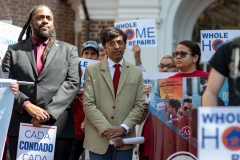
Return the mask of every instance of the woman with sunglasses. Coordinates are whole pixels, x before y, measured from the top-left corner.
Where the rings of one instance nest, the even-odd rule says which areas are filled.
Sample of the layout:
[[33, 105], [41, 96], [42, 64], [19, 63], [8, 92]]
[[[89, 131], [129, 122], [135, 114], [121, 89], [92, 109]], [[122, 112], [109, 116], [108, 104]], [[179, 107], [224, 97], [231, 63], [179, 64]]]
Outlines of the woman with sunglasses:
[[202, 67], [200, 66], [201, 52], [199, 45], [195, 42], [187, 40], [184, 40], [179, 43], [176, 48], [176, 51], [172, 53], [176, 65], [179, 70], [179, 72], [171, 77], [171, 78], [184, 77], [200, 77], [209, 76], [209, 73], [202, 71]]

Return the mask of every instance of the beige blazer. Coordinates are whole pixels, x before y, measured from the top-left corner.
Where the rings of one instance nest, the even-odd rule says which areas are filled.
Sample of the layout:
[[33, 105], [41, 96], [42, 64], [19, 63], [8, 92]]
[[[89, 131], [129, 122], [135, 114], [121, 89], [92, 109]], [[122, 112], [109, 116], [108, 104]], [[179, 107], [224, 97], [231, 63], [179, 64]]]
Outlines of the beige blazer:
[[[141, 70], [139, 68], [124, 60], [123, 63], [116, 97], [115, 99], [113, 84], [110, 72], [109, 70], [107, 58], [106, 57], [103, 61], [89, 66], [86, 68], [83, 100], [84, 106], [84, 111], [86, 115], [85, 122], [85, 131], [84, 148], [98, 154], [105, 154], [109, 145], [109, 141], [107, 137], [103, 134], [106, 129], [110, 126], [119, 126], [122, 124], [126, 124], [131, 130], [128, 134], [123, 136], [122, 138], [135, 137], [135, 126], [141, 118], [144, 106], [145, 101], [145, 97], [143, 91], [143, 79]], [[125, 150], [134, 148], [134, 145], [125, 145], [116, 149]]]

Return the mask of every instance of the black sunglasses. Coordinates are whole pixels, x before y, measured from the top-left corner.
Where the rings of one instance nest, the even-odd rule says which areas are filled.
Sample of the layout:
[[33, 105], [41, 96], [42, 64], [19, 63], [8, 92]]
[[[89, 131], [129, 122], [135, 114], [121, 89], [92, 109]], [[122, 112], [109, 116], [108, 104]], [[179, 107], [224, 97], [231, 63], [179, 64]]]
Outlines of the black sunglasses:
[[185, 111], [189, 110], [190, 112], [192, 109], [190, 107], [184, 106], [183, 110]]
[[166, 67], [168, 69], [172, 69], [173, 67], [177, 67], [171, 64], [169, 64], [165, 65], [161, 64], [157, 66], [159, 67], [158, 68], [164, 69]]
[[172, 53], [172, 55], [175, 59], [179, 54], [181, 58], [187, 57], [185, 56], [189, 53], [183, 51], [177, 52], [179, 51], [176, 51]]

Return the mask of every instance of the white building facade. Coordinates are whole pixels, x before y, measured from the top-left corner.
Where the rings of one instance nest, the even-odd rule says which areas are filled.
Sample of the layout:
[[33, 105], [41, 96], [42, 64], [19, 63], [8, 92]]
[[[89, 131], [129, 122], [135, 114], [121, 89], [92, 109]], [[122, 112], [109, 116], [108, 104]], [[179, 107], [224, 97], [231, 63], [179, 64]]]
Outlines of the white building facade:
[[[128, 20], [141, 19], [154, 18], [156, 21], [157, 43], [157, 47], [151, 47], [141, 49], [141, 57], [143, 65], [147, 72], [154, 72], [158, 71], [158, 65], [161, 59], [164, 55], [168, 55], [175, 51], [176, 46], [180, 41], [185, 40], [192, 40], [192, 35], [195, 24], [200, 14], [212, 3], [217, 0], [85, 0], [89, 16], [93, 20], [125, 21]], [[70, 3], [72, 7], [75, 12], [75, 32], [77, 33], [81, 32], [82, 21], [85, 21], [85, 17], [81, 0], [69, 0], [68, 3]], [[132, 51], [130, 49], [126, 49], [124, 56], [126, 60], [134, 64], [135, 63]], [[77, 43], [77, 36], [75, 39], [75, 43]]]

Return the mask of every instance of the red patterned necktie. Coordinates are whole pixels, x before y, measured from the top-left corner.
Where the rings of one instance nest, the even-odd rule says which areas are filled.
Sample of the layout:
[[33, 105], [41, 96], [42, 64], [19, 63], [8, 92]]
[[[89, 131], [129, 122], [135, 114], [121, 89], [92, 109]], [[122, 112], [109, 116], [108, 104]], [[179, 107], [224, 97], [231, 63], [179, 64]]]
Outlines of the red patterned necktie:
[[44, 49], [43, 51], [43, 44], [42, 43], [38, 43], [37, 46], [37, 50], [36, 57], [37, 55], [36, 62], [36, 63], [38, 75], [40, 75], [41, 72], [43, 68], [43, 59], [42, 58]]
[[115, 69], [115, 70], [113, 78], [113, 84], [114, 88], [115, 96], [116, 97], [118, 86], [119, 81], [121, 72], [120, 71], [120, 64], [116, 64], [114, 65]]

